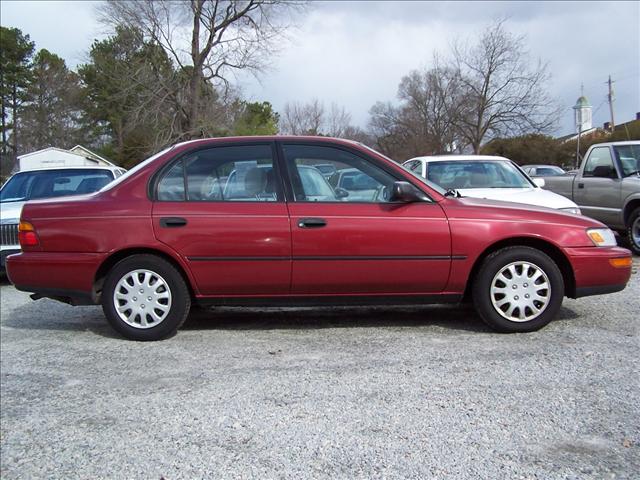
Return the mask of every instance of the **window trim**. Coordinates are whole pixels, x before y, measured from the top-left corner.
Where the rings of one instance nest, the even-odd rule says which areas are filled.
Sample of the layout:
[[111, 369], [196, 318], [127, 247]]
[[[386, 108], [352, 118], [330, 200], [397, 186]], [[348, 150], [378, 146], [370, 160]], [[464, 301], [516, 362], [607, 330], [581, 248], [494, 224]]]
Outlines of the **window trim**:
[[404, 181], [410, 184], [425, 194], [430, 200], [415, 203], [433, 204], [437, 204], [430, 194], [419, 187], [409, 178], [401, 175], [373, 157], [366, 154], [357, 149], [345, 145], [310, 140], [278, 140], [276, 142], [279, 155], [279, 160], [283, 166], [283, 180], [285, 184], [285, 190], [287, 202], [303, 204], [351, 205], [402, 205], [406, 202], [370, 202], [360, 201], [346, 202], [337, 200], [333, 201], [314, 202], [295, 199], [291, 173], [284, 151], [284, 147], [289, 145], [332, 148], [346, 152], [358, 157], [370, 163], [392, 177], [397, 181]]
[[[283, 186], [283, 180], [280, 170], [276, 146], [274, 141], [257, 140], [255, 141], [244, 141], [240, 142], [234, 141], [222, 142], [214, 144], [206, 144], [183, 151], [167, 162], [152, 175], [149, 181], [147, 194], [149, 199], [153, 202], [171, 203], [216, 204], [226, 204], [230, 203], [239, 204], [247, 204], [266, 203], [273, 204], [286, 202]], [[276, 186], [276, 200], [272, 202], [262, 202], [258, 201], [254, 202], [243, 200], [190, 200], [188, 197], [188, 185], [186, 171], [186, 166], [183, 160], [187, 156], [197, 152], [218, 148], [239, 147], [248, 147], [251, 146], [269, 146], [271, 151], [272, 167], [274, 171]], [[185, 199], [176, 201], [160, 200], [158, 197], [158, 187], [160, 182], [166, 173], [178, 162], [182, 162]]]

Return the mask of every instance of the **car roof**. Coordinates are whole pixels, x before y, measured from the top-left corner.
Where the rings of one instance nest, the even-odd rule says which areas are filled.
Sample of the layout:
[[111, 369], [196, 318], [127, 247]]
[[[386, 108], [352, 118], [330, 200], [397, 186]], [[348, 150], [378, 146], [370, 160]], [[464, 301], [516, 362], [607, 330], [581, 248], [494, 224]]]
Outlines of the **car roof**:
[[274, 135], [264, 135], [262, 136], [241, 136], [219, 137], [214, 137], [189, 140], [175, 144], [174, 146], [194, 145], [203, 144], [221, 143], [246, 142], [274, 141], [293, 142], [300, 142], [337, 143], [341, 143], [347, 145], [362, 145], [362, 143], [352, 140], [334, 137], [314, 136]]
[[425, 162], [456, 161], [512, 161], [507, 158], [499, 156], [481, 155], [438, 155], [436, 156], [425, 156], [415, 157], [403, 163], [403, 164], [412, 161], [417, 160]]
[[640, 141], [636, 140], [632, 140], [630, 141], [622, 141], [608, 142], [593, 144], [590, 148], [602, 146], [614, 146], [635, 145], [640, 145]]
[[520, 168], [558, 168], [562, 169], [561, 167], [557, 165], [543, 164], [531, 164], [527, 165], [524, 165]]
[[109, 171], [118, 170], [127, 170], [123, 167], [116, 166], [98, 165], [77, 165], [75, 166], [57, 166], [28, 169], [21, 170], [15, 173], [22, 173], [44, 171], [69, 170], [111, 170]]

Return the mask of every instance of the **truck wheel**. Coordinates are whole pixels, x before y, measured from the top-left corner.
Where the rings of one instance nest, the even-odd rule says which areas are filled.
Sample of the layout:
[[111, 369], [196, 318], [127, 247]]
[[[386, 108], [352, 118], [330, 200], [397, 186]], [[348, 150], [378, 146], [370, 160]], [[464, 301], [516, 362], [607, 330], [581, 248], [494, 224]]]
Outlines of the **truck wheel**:
[[627, 232], [627, 236], [631, 249], [636, 255], [640, 255], [640, 208], [636, 208], [631, 214], [629, 218]]
[[102, 298], [102, 307], [105, 315], [111, 326], [126, 338], [142, 341], [159, 340], [174, 334], [187, 318], [191, 303], [190, 293], [182, 276], [172, 264], [154, 255], [142, 254], [129, 256], [116, 264], [108, 273], [103, 287]]
[[518, 246], [504, 248], [493, 253], [483, 260], [472, 287], [473, 300], [477, 311], [485, 323], [493, 329], [500, 332], [527, 332], [540, 329], [551, 321], [561, 306], [564, 295], [564, 281], [559, 268], [549, 256], [539, 250], [529, 247]]

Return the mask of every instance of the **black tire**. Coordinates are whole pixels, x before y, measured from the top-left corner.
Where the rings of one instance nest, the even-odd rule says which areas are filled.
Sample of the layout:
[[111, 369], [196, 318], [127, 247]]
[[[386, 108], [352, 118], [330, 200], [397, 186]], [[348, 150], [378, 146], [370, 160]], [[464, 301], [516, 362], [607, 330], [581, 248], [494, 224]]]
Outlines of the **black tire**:
[[[564, 295], [564, 281], [560, 270], [556, 263], [547, 255], [543, 252], [534, 248], [521, 246], [515, 246], [501, 249], [487, 256], [482, 263], [472, 285], [472, 292], [475, 308], [482, 319], [488, 326], [497, 331], [507, 333], [535, 331], [545, 326], [554, 318], [562, 303]], [[523, 312], [529, 312], [532, 318], [525, 321], [516, 321], [506, 318], [507, 312], [500, 313], [499, 308], [493, 305], [491, 290], [494, 280], [503, 269], [517, 262], [525, 262], [538, 268], [547, 277], [550, 290], [538, 290], [548, 295], [545, 305], [537, 315], [531, 308], [525, 308]], [[507, 284], [500, 283], [496, 285], [505, 285], [505, 291], [512, 295], [517, 294], [517, 288], [531, 287], [527, 283], [516, 285], [514, 291], [506, 290]], [[518, 283], [522, 277], [522, 282], [529, 282], [524, 276], [516, 279], [513, 283]], [[499, 298], [496, 302], [508, 297], [506, 293]], [[506, 306], [507, 311], [512, 303], [508, 302]], [[524, 274], [522, 267], [518, 274]], [[536, 308], [542, 304], [537, 302]], [[512, 315], [519, 311], [513, 310]]]
[[635, 255], [640, 255], [640, 208], [636, 208], [631, 214], [627, 223], [627, 230], [626, 232], [627, 240], [631, 249]]
[[[110, 325], [119, 333], [128, 339], [142, 341], [152, 341], [164, 339], [172, 335], [179, 329], [186, 319], [189, 313], [191, 304], [191, 298], [189, 290], [180, 272], [170, 263], [163, 259], [153, 255], [145, 254], [129, 256], [117, 263], [108, 273], [105, 280], [102, 293], [102, 305], [103, 311]], [[143, 328], [141, 316], [133, 314], [133, 310], [128, 310], [134, 317], [128, 322], [119, 315], [115, 302], [126, 302], [122, 300], [115, 300], [114, 295], [118, 283], [128, 275], [134, 275], [132, 278], [144, 278], [144, 274], [131, 274], [137, 270], [144, 270], [156, 275], [156, 283], [152, 283], [148, 288], [153, 289], [161, 280], [166, 286], [160, 286], [157, 290], [160, 296], [168, 290], [170, 297], [166, 302], [166, 309], [161, 319], [154, 326], [150, 311], [146, 310], [144, 321], [153, 325]], [[136, 307], [144, 308], [149, 306], [135, 303]], [[128, 294], [127, 290], [121, 288], [120, 293]], [[138, 319], [140, 326], [132, 326]], [[155, 293], [148, 290], [145, 295]], [[122, 315], [127, 316], [126, 311]]]

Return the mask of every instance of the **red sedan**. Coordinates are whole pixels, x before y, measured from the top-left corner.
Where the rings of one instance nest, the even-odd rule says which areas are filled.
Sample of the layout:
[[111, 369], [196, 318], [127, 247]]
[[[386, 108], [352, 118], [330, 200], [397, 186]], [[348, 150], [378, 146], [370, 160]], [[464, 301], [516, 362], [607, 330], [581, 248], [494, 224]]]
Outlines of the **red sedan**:
[[[192, 303], [249, 305], [262, 304], [349, 304], [446, 303], [471, 298], [484, 322], [503, 333], [538, 330], [552, 320], [565, 296], [573, 298], [622, 290], [630, 278], [632, 261], [629, 250], [617, 247], [612, 232], [602, 224], [584, 217], [532, 206], [465, 198], [416, 176], [382, 155], [356, 142], [316, 137], [249, 137], [199, 140], [178, 144], [152, 157], [95, 194], [26, 203], [22, 214], [19, 236], [23, 252], [8, 258], [8, 276], [18, 289], [34, 293], [33, 298], [48, 297], [74, 304], [101, 304], [111, 326], [126, 337], [138, 340], [157, 340], [173, 334], [186, 319]], [[334, 173], [321, 171], [314, 165], [331, 166]]]

